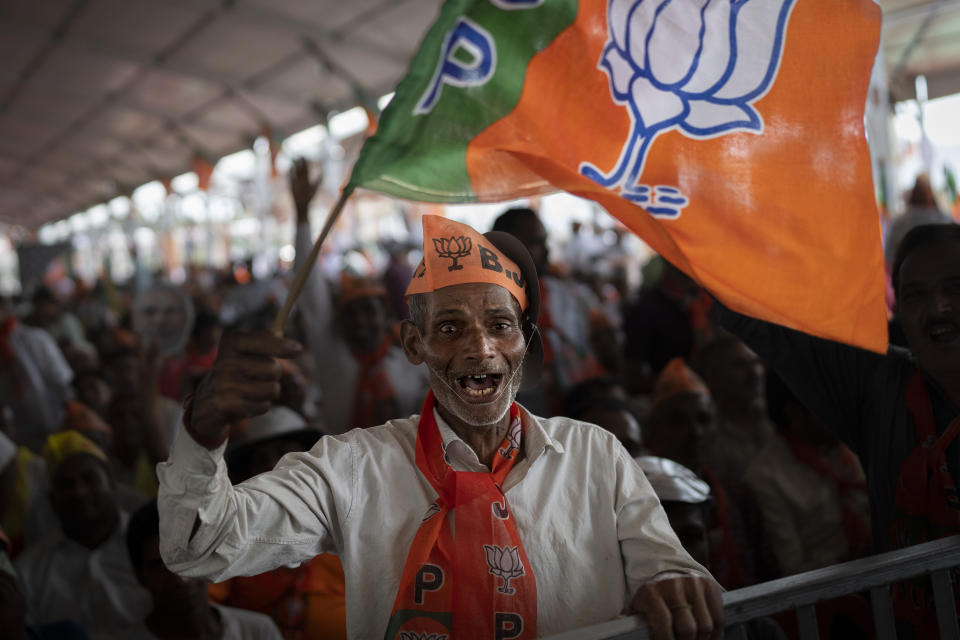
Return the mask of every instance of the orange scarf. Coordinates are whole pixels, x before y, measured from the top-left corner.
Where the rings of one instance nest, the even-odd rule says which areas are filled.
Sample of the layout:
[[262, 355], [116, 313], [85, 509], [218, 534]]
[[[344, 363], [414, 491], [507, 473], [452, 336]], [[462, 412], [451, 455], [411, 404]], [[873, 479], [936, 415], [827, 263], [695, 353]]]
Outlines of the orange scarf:
[[443, 443], [434, 415], [435, 397], [429, 391], [419, 421], [416, 449], [416, 465], [439, 496], [427, 511], [409, 550], [385, 640], [442, 637], [452, 640], [535, 638], [537, 633], [537, 600], [535, 579], [504, 493], [500, 487], [518, 458], [522, 429], [518, 406], [514, 403], [510, 410], [512, 421], [508, 432], [493, 460], [490, 472], [456, 472], [446, 463]]
[[392, 336], [388, 333], [379, 347], [373, 352], [363, 353], [354, 351], [353, 355], [359, 366], [355, 387], [352, 412], [352, 427], [367, 428], [379, 425], [399, 416], [393, 386], [386, 369], [385, 358], [393, 344]]
[[[894, 499], [895, 517], [891, 527], [891, 544], [895, 549], [945, 537], [960, 532], [960, 499], [957, 486], [948, 468], [945, 449], [960, 435], [960, 416], [956, 417], [939, 436], [928, 389], [922, 372], [918, 368], [909, 382], [906, 393], [906, 403], [912, 417], [918, 445], [902, 462]], [[926, 582], [917, 579], [894, 584], [892, 596], [895, 614], [898, 620], [912, 623], [918, 638], [939, 638], [932, 594]], [[958, 572], [955, 568], [950, 572], [954, 583], [958, 583]], [[960, 606], [960, 591], [954, 590], [956, 604]]]
[[715, 473], [711, 469], [703, 467], [701, 476], [710, 487], [714, 500], [713, 511], [714, 527], [719, 531], [720, 535], [718, 539], [711, 536], [709, 554], [711, 570], [716, 579], [724, 588], [736, 588], [741, 586], [745, 583], [739, 548], [735, 543], [731, 518], [731, 507], [728, 495]]

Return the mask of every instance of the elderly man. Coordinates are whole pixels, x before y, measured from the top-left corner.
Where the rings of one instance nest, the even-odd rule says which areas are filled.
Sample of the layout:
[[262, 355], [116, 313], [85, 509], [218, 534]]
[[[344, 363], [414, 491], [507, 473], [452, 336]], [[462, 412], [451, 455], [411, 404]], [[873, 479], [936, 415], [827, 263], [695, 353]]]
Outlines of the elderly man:
[[717, 418], [717, 432], [711, 446], [708, 464], [723, 481], [732, 487], [738, 487], [742, 482], [743, 473], [775, 435], [775, 431], [767, 416], [764, 394], [765, 371], [761, 359], [737, 338], [725, 332], [719, 333], [701, 348], [698, 359], [698, 370], [702, 375], [716, 406]]
[[48, 438], [44, 454], [51, 483], [50, 500], [60, 524], [39, 540], [29, 542], [15, 564], [21, 579], [31, 623], [41, 624], [63, 619], [72, 619], [81, 624], [94, 639], [120, 637], [149, 610], [149, 596], [135, 580], [124, 543], [123, 530], [128, 516], [118, 508], [115, 484], [111, 476], [107, 456], [92, 442], [76, 431], [64, 431]]
[[674, 358], [663, 370], [655, 383], [650, 414], [645, 425], [645, 446], [655, 455], [670, 459], [690, 469], [708, 483], [714, 498], [711, 508], [711, 572], [725, 588], [738, 588], [754, 582], [748, 552], [751, 547], [746, 534], [748, 530], [738, 497], [710, 467], [709, 456], [716, 436], [717, 422], [716, 408], [707, 386], [680, 358]]
[[563, 418], [538, 419], [513, 401], [520, 387], [536, 383], [541, 345], [535, 326], [539, 304], [534, 267], [524, 247], [511, 235], [492, 232], [483, 237], [469, 227], [434, 216], [424, 216], [425, 257], [407, 290], [412, 316], [402, 327], [402, 344], [410, 363], [426, 365], [432, 382], [420, 415], [324, 438], [308, 452], [285, 455], [275, 469], [235, 487], [229, 484], [221, 455], [230, 421], [266, 410], [277, 389], [279, 366], [274, 358], [296, 355], [298, 346], [262, 333], [225, 339], [214, 369], [185, 409], [186, 429], [175, 441], [170, 460], [160, 466], [161, 551], [170, 568], [183, 574], [221, 579], [301, 562], [325, 551], [340, 554], [346, 576], [348, 634], [353, 637], [531, 638], [610, 619], [628, 607], [646, 614], [658, 638], [719, 636], [722, 631], [719, 586], [681, 547], [641, 470], [614, 437], [601, 428]]

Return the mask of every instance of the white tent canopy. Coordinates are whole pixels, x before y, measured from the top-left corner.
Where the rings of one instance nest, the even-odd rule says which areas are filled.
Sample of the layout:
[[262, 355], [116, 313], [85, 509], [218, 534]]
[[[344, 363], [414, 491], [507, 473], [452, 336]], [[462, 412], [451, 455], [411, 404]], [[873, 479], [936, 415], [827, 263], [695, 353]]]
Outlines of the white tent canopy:
[[331, 112], [374, 101], [393, 89], [438, 11], [440, 0], [92, 0], [47, 0], [0, 3], [0, 221], [32, 228], [127, 192], [150, 180], [175, 176], [189, 170], [195, 154], [211, 160], [249, 146], [255, 137], [266, 132], [278, 139], [322, 121]]

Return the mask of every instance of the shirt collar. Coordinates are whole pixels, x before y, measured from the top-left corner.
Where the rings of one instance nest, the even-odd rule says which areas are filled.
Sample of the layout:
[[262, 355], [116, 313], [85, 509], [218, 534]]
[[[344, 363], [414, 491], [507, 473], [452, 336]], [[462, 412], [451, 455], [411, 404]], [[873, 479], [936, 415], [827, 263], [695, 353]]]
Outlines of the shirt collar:
[[[480, 462], [476, 454], [471, 447], [464, 442], [443, 419], [435, 407], [434, 416], [437, 424], [448, 463], [458, 471], [482, 471], [489, 472], [488, 467]], [[523, 444], [525, 457], [532, 464], [549, 447], [559, 453], [564, 453], [564, 448], [556, 439], [549, 435], [540, 423], [540, 419], [529, 412], [522, 405], [518, 405], [521, 412], [521, 419], [524, 425], [523, 436]]]

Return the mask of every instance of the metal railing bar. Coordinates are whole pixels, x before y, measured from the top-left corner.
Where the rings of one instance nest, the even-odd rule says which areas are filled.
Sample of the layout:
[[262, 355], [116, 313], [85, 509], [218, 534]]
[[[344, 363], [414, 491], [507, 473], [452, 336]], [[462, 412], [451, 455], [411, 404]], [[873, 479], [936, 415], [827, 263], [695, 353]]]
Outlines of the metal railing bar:
[[[960, 535], [840, 564], [744, 588], [724, 594], [726, 626], [796, 608], [848, 594], [869, 590], [874, 587], [926, 574], [937, 569], [960, 566]], [[770, 592], [780, 592], [780, 597], [770, 599]]]
[[549, 636], [550, 640], [582, 640], [587, 637], [608, 640], [651, 640], [652, 636], [645, 621], [638, 616], [616, 618], [617, 619], [583, 628]]
[[[960, 566], [960, 535], [931, 542], [926, 543], [748, 587], [723, 594], [725, 627], [729, 630], [753, 619], [768, 616], [791, 609], [797, 609], [839, 596], [870, 590], [877, 640], [896, 640], [895, 622], [890, 597], [889, 584], [948, 568]], [[650, 640], [651, 635], [645, 621], [634, 615], [551, 636], [551, 640]]]
[[797, 609], [798, 629], [801, 640], [819, 640], [819, 634], [816, 611], [813, 605], [807, 605]]
[[871, 602], [876, 634], [876, 640], [896, 640], [897, 636], [895, 622], [890, 595], [890, 589], [889, 585], [881, 585], [870, 589]]
[[960, 640], [960, 633], [958, 629], [957, 616], [950, 569], [942, 569], [933, 572], [931, 576], [937, 617], [941, 640]]

